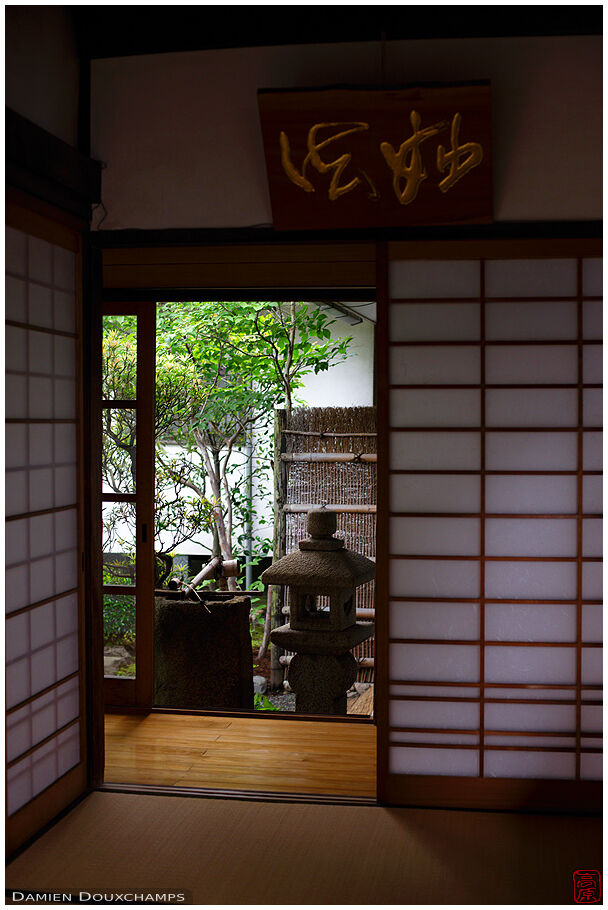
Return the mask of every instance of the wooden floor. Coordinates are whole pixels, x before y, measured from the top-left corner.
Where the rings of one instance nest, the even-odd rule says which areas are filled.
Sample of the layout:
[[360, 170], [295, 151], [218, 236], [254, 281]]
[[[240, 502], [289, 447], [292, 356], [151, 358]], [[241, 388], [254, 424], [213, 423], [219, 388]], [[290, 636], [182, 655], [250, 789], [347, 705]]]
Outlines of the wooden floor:
[[271, 792], [333, 795], [376, 798], [376, 728], [372, 723], [325, 722], [259, 718], [217, 717], [155, 713], [147, 715], [106, 714], [105, 723], [105, 781], [115, 783], [245, 790]]

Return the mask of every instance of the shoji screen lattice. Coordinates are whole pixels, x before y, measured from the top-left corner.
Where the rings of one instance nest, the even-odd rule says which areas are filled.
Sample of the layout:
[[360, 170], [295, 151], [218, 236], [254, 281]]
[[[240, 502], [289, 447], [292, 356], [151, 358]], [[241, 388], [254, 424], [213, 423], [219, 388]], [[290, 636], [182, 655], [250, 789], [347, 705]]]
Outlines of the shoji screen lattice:
[[465, 779], [494, 780], [494, 794], [500, 781], [535, 781], [591, 781], [601, 777], [601, 329], [601, 260], [589, 258], [495, 259], [392, 261], [389, 266], [388, 342], [389, 422], [389, 700], [388, 779], [405, 799], [437, 793], [449, 804], [467, 803], [467, 783], [472, 794], [485, 792]]
[[[78, 236], [60, 229], [61, 244], [41, 239], [47, 232], [43, 224], [40, 237], [8, 226], [6, 232], [6, 587], [7, 810], [9, 818], [9, 850], [33, 827], [42, 824], [83, 788], [85, 782], [81, 699], [79, 594], [80, 572], [78, 466], [78, 338], [75, 284]], [[33, 807], [29, 821], [21, 814], [12, 831], [11, 822], [29, 807]], [[50, 796], [44, 806], [35, 800], [42, 793]], [[62, 787], [53, 795], [52, 786], [61, 779]]]

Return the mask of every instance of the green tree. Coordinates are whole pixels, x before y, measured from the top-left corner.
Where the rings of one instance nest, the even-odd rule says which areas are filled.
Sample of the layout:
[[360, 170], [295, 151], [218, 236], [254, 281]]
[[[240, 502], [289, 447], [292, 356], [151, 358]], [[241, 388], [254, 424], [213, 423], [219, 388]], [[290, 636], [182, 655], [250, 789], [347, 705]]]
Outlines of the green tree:
[[[254, 461], [257, 486], [269, 479], [271, 430], [275, 406], [291, 409], [306, 374], [322, 372], [346, 358], [351, 339], [332, 340], [329, 319], [319, 308], [302, 303], [225, 301], [169, 303], [157, 306], [156, 431], [156, 465], [157, 475], [155, 545], [157, 556], [169, 563], [171, 549], [208, 528], [213, 531], [215, 552], [230, 560], [251, 508], [251, 495], [242, 466], [249, 446], [255, 443]], [[135, 335], [132, 317], [115, 317], [104, 334], [104, 397], [134, 398], [135, 380]], [[129, 477], [135, 482], [134, 444], [135, 438], [134, 414], [122, 411], [106, 417], [106, 435], [113, 443], [104, 454], [104, 478], [112, 489], [118, 489]]]

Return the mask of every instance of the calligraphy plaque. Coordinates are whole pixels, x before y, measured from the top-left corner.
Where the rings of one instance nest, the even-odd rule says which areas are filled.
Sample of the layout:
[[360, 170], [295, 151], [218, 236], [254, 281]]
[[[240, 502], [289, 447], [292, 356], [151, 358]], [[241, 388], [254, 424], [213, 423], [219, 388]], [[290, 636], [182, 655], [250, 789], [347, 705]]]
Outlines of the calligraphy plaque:
[[448, 224], [485, 223], [492, 221], [491, 129], [490, 84], [486, 83], [395, 89], [333, 89], [290, 91], [260, 90], [258, 97], [274, 225], [277, 230], [371, 228]]

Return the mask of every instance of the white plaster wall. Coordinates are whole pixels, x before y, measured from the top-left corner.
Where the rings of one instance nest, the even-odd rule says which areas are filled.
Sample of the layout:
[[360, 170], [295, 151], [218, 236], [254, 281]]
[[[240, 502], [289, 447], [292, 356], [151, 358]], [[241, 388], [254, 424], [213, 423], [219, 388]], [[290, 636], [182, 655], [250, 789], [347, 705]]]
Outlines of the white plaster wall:
[[77, 143], [78, 65], [74, 35], [67, 7], [57, 6], [13, 6], [6, 6], [5, 57], [5, 102], [7, 106], [74, 147]]
[[[97, 60], [92, 65], [92, 155], [108, 163], [103, 175], [103, 199], [108, 212], [102, 228], [245, 227], [272, 222], [256, 97], [257, 88], [315, 87], [331, 84], [380, 85], [380, 43], [368, 43], [251, 48], [155, 55]], [[527, 220], [593, 219], [601, 217], [601, 185], [602, 37], [452, 39], [389, 42], [386, 47], [385, 83], [490, 79], [493, 87], [493, 150], [496, 221]]]

